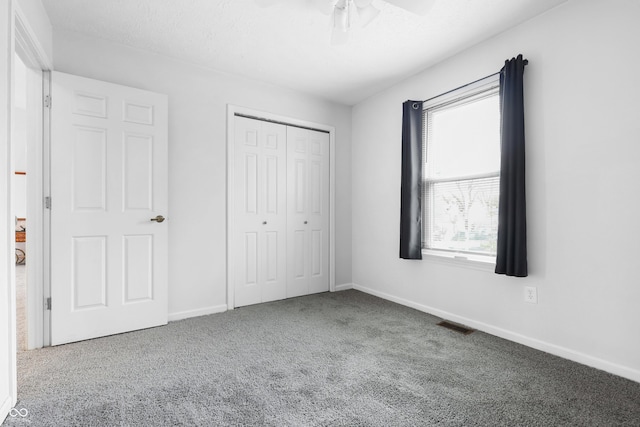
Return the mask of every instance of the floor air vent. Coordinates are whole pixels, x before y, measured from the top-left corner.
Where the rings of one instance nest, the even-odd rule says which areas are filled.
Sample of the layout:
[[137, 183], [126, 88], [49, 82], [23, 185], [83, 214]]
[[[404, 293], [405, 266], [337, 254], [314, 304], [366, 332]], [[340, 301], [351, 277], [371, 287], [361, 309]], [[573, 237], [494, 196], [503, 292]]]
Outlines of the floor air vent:
[[473, 332], [474, 332], [474, 330], [462, 325], [457, 324], [447, 321], [442, 321], [437, 324], [438, 325], [462, 334], [467, 335]]

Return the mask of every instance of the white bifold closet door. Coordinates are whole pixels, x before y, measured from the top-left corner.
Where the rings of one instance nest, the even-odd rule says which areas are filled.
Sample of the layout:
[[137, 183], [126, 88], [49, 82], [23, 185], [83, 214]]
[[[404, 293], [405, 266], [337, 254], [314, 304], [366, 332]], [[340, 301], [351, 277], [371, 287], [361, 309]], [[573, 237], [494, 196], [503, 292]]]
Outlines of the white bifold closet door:
[[286, 298], [286, 235], [287, 231], [286, 214], [286, 126], [240, 117], [235, 117], [235, 199], [235, 222], [236, 226], [235, 239], [235, 306], [242, 306]]
[[329, 135], [326, 133], [241, 117], [235, 117], [234, 190], [234, 298], [236, 307], [320, 292], [329, 291]]
[[287, 263], [287, 298], [328, 291], [329, 287], [329, 152], [329, 134], [322, 132], [293, 127], [287, 127], [287, 195], [288, 228]]

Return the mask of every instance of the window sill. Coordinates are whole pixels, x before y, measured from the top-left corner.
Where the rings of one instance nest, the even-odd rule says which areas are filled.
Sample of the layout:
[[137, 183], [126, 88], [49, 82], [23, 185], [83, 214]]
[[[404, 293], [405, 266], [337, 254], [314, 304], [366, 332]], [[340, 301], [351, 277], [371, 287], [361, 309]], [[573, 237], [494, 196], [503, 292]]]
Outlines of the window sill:
[[455, 266], [489, 272], [495, 272], [495, 256], [489, 256], [461, 253], [449, 252], [425, 249], [422, 250], [423, 259], [451, 266]]

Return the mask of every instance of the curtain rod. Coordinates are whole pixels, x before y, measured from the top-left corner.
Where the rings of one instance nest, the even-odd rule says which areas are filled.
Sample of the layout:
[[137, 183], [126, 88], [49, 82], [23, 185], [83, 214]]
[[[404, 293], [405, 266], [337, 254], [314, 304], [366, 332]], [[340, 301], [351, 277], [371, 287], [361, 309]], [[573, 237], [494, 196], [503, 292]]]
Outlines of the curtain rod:
[[[441, 94], [435, 96], [423, 101], [423, 103], [425, 103], [441, 96], [445, 95], [474, 84], [499, 74], [502, 72], [500, 71], [493, 73], [484, 77], [458, 87], [445, 92]], [[525, 66], [528, 65], [528, 60], [524, 58], [523, 63]]]

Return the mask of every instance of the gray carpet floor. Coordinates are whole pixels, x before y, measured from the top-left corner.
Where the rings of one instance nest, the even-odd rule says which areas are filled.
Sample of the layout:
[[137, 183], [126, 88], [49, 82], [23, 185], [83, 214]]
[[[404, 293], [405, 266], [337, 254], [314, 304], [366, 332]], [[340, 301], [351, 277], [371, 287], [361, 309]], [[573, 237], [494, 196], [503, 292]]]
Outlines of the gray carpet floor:
[[20, 351], [27, 349], [27, 318], [26, 305], [27, 301], [26, 272], [26, 265], [23, 264], [15, 266], [16, 272], [16, 320], [17, 346]]
[[19, 401], [15, 408], [29, 410], [27, 417], [7, 418], [6, 426], [371, 426], [640, 426], [640, 384], [479, 332], [464, 336], [436, 325], [438, 318], [356, 291], [333, 292], [237, 309], [229, 312], [174, 322], [166, 326], [51, 348], [22, 352], [18, 355]]

